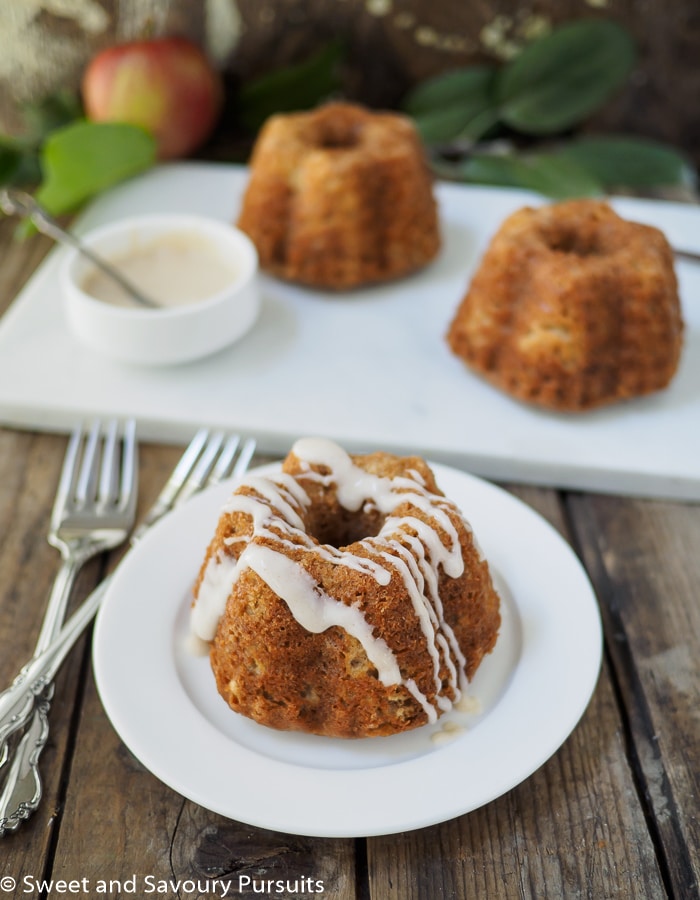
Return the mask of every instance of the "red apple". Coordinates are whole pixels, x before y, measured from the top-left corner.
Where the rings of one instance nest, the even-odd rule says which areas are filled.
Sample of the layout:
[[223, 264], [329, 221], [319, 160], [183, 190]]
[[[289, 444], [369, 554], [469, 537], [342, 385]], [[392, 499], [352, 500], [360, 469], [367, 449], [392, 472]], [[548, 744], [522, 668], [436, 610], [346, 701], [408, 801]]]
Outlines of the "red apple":
[[93, 121], [125, 122], [143, 126], [156, 138], [160, 160], [186, 156], [199, 147], [210, 135], [220, 114], [223, 98], [222, 81], [200, 48], [188, 40], [180, 37], [163, 37], [131, 42], [112, 47], [98, 53], [85, 70], [82, 81], [82, 93], [86, 116]]

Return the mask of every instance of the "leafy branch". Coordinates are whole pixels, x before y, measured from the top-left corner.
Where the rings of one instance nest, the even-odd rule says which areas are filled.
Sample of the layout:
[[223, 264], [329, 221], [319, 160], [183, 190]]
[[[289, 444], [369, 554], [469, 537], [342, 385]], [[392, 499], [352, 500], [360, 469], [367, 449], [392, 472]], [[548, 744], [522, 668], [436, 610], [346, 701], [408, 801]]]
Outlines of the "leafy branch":
[[[693, 183], [694, 174], [688, 161], [673, 149], [653, 141], [620, 136], [571, 138], [570, 133], [603, 105], [628, 81], [636, 62], [635, 48], [627, 32], [610, 21], [588, 20], [565, 25], [530, 43], [509, 64], [498, 66], [475, 66], [451, 71], [420, 84], [404, 98], [403, 108], [414, 120], [428, 149], [436, 172], [445, 177], [469, 182], [523, 187], [554, 197], [594, 195], [619, 187], [639, 189]], [[559, 142], [542, 145], [543, 139]]]

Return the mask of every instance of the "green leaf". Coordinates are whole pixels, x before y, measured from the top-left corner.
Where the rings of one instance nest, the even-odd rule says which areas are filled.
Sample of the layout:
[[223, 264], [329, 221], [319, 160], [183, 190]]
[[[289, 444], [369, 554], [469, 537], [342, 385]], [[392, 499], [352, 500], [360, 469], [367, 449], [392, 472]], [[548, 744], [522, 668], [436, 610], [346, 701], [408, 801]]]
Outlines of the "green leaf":
[[475, 155], [459, 167], [462, 177], [469, 182], [523, 188], [557, 199], [600, 195], [604, 192], [601, 182], [583, 167], [556, 154], [541, 154], [524, 157]]
[[634, 45], [626, 32], [612, 22], [587, 20], [565, 26], [530, 44], [499, 73], [495, 89], [503, 121], [515, 130], [532, 135], [555, 134], [579, 123], [601, 106], [628, 78], [635, 61]]
[[33, 189], [41, 180], [41, 170], [38, 151], [22, 150], [19, 163], [10, 180], [13, 185], [22, 186], [28, 189]]
[[41, 144], [46, 137], [54, 131], [71, 123], [82, 117], [82, 109], [79, 97], [75, 94], [67, 90], [60, 90], [55, 93], [42, 98], [35, 102], [23, 104], [21, 112], [27, 134], [25, 139], [35, 145]]
[[50, 213], [59, 214], [73, 210], [89, 198], [111, 186], [150, 167], [156, 160], [156, 142], [150, 134], [136, 126], [118, 123], [95, 123], [82, 120], [50, 134], [42, 149], [41, 160], [44, 179], [36, 195], [37, 199]]
[[4, 136], [0, 135], [0, 184], [8, 184], [31, 188], [37, 184], [41, 177], [38, 158], [38, 151], [20, 138]]
[[646, 139], [612, 136], [581, 138], [563, 148], [559, 155], [582, 166], [592, 173], [607, 187], [623, 187], [638, 188], [694, 184], [694, 175], [692, 167], [684, 157], [668, 146]]
[[403, 111], [412, 116], [420, 116], [441, 109], [473, 104], [482, 105], [488, 102], [495, 69], [489, 66], [476, 66], [454, 70], [431, 78], [417, 85], [406, 95], [402, 103]]
[[477, 140], [499, 119], [492, 98], [492, 88], [495, 71], [493, 67], [482, 66], [459, 69], [425, 81], [412, 90], [404, 99], [401, 109], [413, 118], [423, 140], [428, 144], [447, 143], [462, 138]]
[[249, 130], [255, 132], [269, 116], [279, 112], [289, 112], [313, 108], [340, 88], [340, 66], [345, 54], [343, 45], [335, 41], [299, 64], [278, 69], [264, 75], [241, 88], [238, 98], [238, 113], [241, 123]]
[[492, 105], [480, 107], [453, 107], [437, 110], [414, 118], [414, 123], [424, 143], [429, 144], [447, 144], [461, 141], [476, 142], [486, 135], [499, 120], [498, 110]]
[[12, 182], [20, 166], [22, 155], [15, 147], [8, 143], [3, 143], [0, 143], [0, 185]]

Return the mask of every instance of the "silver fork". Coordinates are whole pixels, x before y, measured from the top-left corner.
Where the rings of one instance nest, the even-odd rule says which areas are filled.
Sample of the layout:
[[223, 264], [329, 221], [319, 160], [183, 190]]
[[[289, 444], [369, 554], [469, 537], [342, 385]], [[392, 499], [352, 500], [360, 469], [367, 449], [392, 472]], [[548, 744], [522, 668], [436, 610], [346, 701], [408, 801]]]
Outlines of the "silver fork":
[[[237, 434], [227, 437], [220, 431], [210, 435], [206, 429], [199, 430], [183, 455], [155, 503], [131, 538], [132, 547], [147, 530], [167, 512], [180, 505], [201, 489], [226, 479], [239, 477], [247, 470], [255, 450], [255, 442], [251, 439], [242, 440]], [[0, 748], [6, 739], [8, 723], [23, 710], [26, 704], [32, 705], [42, 694], [44, 686], [51, 682], [68, 653], [97, 611], [111, 579], [109, 575], [76, 610], [48, 647], [27, 663], [7, 690], [0, 694]], [[9, 799], [0, 806], [0, 836], [17, 830], [23, 821], [36, 809], [36, 805], [24, 803], [10, 803]]]
[[[90, 429], [76, 428], [69, 441], [50, 522], [48, 542], [61, 552], [62, 563], [53, 585], [36, 645], [35, 655], [40, 654], [53, 642], [62, 627], [69, 598], [78, 572], [89, 559], [100, 553], [114, 548], [125, 541], [134, 523], [137, 497], [137, 453], [134, 421], [128, 421], [121, 432], [118, 421], [112, 419], [103, 431], [100, 421], [94, 422]], [[49, 681], [35, 704], [29, 704], [11, 724], [12, 732], [21, 727], [31, 718], [29, 726], [14, 749], [0, 799], [0, 820], [8, 806], [31, 809], [40, 801], [42, 788], [38, 766], [39, 758], [48, 738], [48, 715], [54, 687]], [[9, 760], [8, 745], [6, 740], [0, 750], [0, 768]]]

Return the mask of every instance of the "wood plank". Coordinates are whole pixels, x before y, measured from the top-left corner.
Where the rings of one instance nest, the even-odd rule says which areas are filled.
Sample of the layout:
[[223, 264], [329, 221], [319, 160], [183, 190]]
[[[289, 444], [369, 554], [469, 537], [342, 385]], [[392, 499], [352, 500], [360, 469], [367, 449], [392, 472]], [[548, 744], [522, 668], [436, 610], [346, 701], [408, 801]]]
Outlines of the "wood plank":
[[630, 730], [634, 764], [656, 832], [656, 838], [669, 885], [679, 898], [700, 896], [700, 719], [698, 715], [700, 639], [700, 572], [697, 561], [700, 544], [700, 517], [696, 503], [686, 505], [588, 495], [572, 495], [569, 502], [575, 529], [587, 565], [601, 598], [611, 664], [626, 713], [625, 727]]
[[[627, 755], [626, 738], [608, 669], [605, 665], [588, 711], [563, 747], [533, 776], [512, 791], [483, 808], [439, 826], [406, 834], [368, 840], [368, 862], [372, 898], [411, 900], [427, 897], [498, 898], [628, 897], [663, 898], [667, 896]], [[535, 488], [517, 488], [512, 491], [566, 534], [565, 518], [556, 493]]]
[[[354, 841], [301, 837], [256, 828], [215, 815], [192, 803], [186, 802], [174, 836], [171, 859], [174, 873], [178, 878], [195, 880], [212, 877], [231, 882], [229, 893], [238, 896], [311, 896], [323, 893], [337, 900], [356, 900], [354, 872], [355, 868]], [[261, 794], [266, 789], [261, 784]]]

